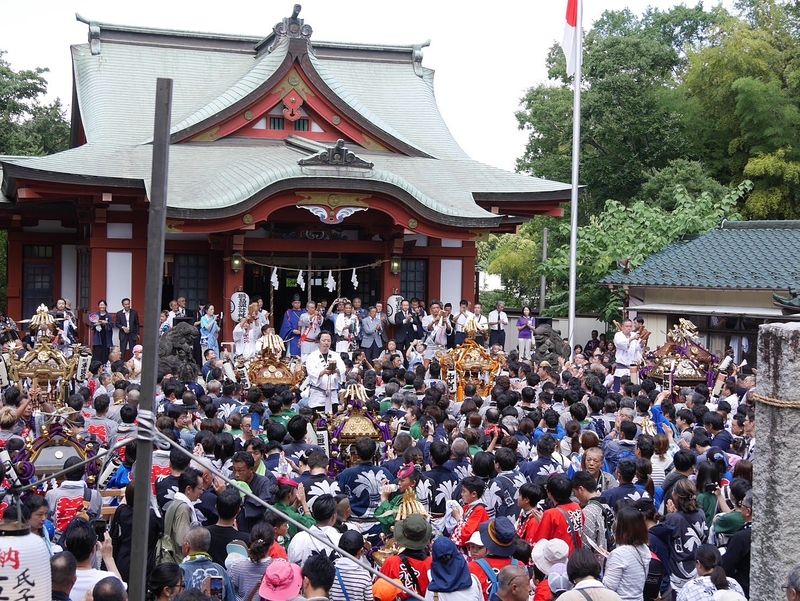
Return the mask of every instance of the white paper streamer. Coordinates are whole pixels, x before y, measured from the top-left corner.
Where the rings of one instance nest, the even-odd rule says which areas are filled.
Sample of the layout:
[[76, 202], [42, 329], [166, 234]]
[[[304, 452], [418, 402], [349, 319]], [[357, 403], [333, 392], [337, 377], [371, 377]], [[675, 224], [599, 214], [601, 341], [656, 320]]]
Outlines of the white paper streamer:
[[276, 290], [279, 288], [279, 284], [278, 273], [277, 267], [274, 267], [272, 272], [271, 279], [271, 283], [273, 288]]
[[334, 292], [336, 289], [336, 283], [331, 271], [329, 269], [329, 274], [326, 281], [326, 288], [327, 288], [329, 292]]
[[359, 284], [359, 283], [357, 275], [355, 267], [352, 272], [351, 281], [354, 288], [355, 289], [357, 289]]
[[304, 279], [303, 272], [304, 271], [300, 270], [297, 277], [297, 284], [301, 289], [301, 290], [305, 291], [306, 283]]

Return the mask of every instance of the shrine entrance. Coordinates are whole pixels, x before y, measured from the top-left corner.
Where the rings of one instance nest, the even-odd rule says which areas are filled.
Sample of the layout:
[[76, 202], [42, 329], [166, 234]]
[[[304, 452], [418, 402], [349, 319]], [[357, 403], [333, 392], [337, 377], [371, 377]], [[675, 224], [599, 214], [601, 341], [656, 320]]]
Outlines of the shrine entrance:
[[[362, 267], [380, 260], [380, 257], [360, 254], [314, 253], [309, 252], [305, 256], [274, 253], [267, 255], [248, 254], [244, 277], [244, 290], [252, 297], [257, 295], [263, 297], [265, 308], [278, 316], [278, 328], [281, 315], [290, 307], [293, 296], [299, 293], [303, 308], [308, 300], [327, 300], [329, 307], [333, 300], [341, 296], [351, 299], [359, 295], [365, 308], [380, 300], [382, 266]], [[279, 267], [277, 274], [279, 286], [276, 291], [272, 284], [273, 265]], [[334, 292], [329, 291], [327, 284], [329, 270], [338, 270], [331, 273], [335, 282]], [[305, 291], [298, 285], [297, 280], [300, 269], [305, 283]], [[355, 266], [358, 286], [354, 286], [352, 278]]]

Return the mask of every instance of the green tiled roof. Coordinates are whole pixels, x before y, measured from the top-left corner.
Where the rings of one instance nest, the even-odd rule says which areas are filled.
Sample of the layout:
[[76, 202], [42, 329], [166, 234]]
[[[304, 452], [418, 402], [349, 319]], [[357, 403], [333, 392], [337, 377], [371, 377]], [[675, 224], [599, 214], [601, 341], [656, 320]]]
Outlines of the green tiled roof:
[[783, 290], [800, 286], [800, 221], [751, 221], [747, 222], [726, 222], [719, 228], [697, 237], [680, 241], [649, 257], [638, 267], [626, 274], [621, 269], [604, 278], [601, 283], [607, 285], [733, 289], [754, 289]]
[[[284, 41], [272, 52], [257, 56], [253, 53], [233, 52], [227, 49], [185, 47], [155, 44], [103, 43], [100, 54], [92, 54], [89, 44], [73, 45], [72, 52], [78, 103], [88, 142], [143, 143], [151, 139], [156, 77], [173, 78], [173, 133], [200, 122], [243, 99], [271, 76], [286, 56], [288, 44]], [[433, 91], [433, 70], [423, 68], [421, 76], [416, 75], [412, 62], [326, 58], [310, 53], [309, 58], [327, 85], [351, 107], [388, 134], [432, 156], [443, 158], [467, 158], [452, 136], [438, 110]]]
[[[376, 184], [414, 205], [433, 220], [465, 227], [491, 227], [504, 218], [477, 205], [475, 195], [516, 194], [515, 203], [568, 197], [570, 185], [501, 170], [470, 159], [455, 141], [438, 110], [433, 89], [433, 71], [419, 65], [419, 47], [349, 45], [312, 41], [308, 60], [330, 90], [365, 120], [407, 146], [420, 151], [419, 156], [372, 152], [350, 143], [349, 148], [375, 167], [369, 170], [331, 167], [301, 167], [297, 162], [320, 149], [302, 151], [289, 142], [228, 137], [210, 143], [188, 142], [173, 144], [170, 151], [168, 206], [171, 216], [203, 219], [239, 213], [274, 188], [331, 183], [356, 190], [374, 190]], [[13, 177], [11, 165], [33, 178], [115, 186], [141, 186], [149, 195], [155, 86], [159, 76], [173, 79], [172, 132], [181, 131], [201, 123], [255, 94], [276, 72], [288, 53], [285, 39], [270, 52], [257, 54], [253, 38], [97, 24], [101, 43], [74, 45], [72, 51], [78, 109], [87, 141], [85, 145], [46, 157], [7, 161], [6, 181]]]
[[[372, 170], [326, 167], [300, 167], [297, 160], [313, 155], [282, 142], [247, 144], [239, 140], [209, 143], [173, 144], [170, 149], [168, 204], [171, 214], [203, 218], [200, 211], [234, 209], [272, 184], [291, 179], [340, 179], [352, 182], [355, 187], [359, 179], [378, 181], [405, 192], [430, 211], [459, 220], [473, 220], [473, 224], [496, 222], [499, 216], [483, 209], [474, 202], [473, 193], [497, 191], [531, 193], [568, 190], [568, 185], [509, 172], [469, 159], [438, 159], [409, 157], [379, 152], [357, 151], [360, 157], [375, 164]], [[152, 147], [148, 145], [111, 146], [106, 144], [87, 144], [52, 156], [26, 158], [22, 166], [53, 174], [78, 175], [108, 179], [140, 180], [149, 192]]]

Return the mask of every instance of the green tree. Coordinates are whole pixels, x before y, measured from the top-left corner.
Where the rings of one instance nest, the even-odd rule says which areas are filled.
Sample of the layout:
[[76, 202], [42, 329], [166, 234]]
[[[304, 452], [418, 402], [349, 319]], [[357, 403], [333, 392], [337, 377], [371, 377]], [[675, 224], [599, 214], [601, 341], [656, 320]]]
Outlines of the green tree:
[[49, 104], [42, 104], [40, 97], [46, 93], [46, 81], [43, 74], [48, 71], [42, 68], [15, 71], [3, 57], [5, 53], [0, 50], [0, 154], [23, 155], [35, 155], [48, 154], [68, 149], [70, 128], [65, 118], [63, 107], [58, 99]]
[[730, 18], [719, 31], [711, 44], [691, 55], [682, 91], [684, 106], [676, 105], [683, 112], [687, 130], [694, 132], [690, 153], [704, 162], [711, 170], [711, 174], [723, 182], [737, 182], [747, 177], [754, 182], [754, 189], [744, 203], [743, 212], [747, 217], [765, 219], [800, 218], [800, 190], [797, 179], [800, 163], [800, 51], [796, 40], [800, 27], [800, 11], [796, 3], [773, 0], [744, 0], [738, 3], [743, 18]]
[[[706, 12], [700, 4], [693, 8], [681, 6], [665, 12], [652, 9], [639, 18], [629, 10], [605, 12], [586, 36], [584, 62], [582, 129], [581, 182], [588, 188], [584, 199], [590, 214], [601, 210], [606, 199], [614, 198], [626, 203], [633, 198], [651, 171], [665, 167], [669, 161], [683, 156], [688, 145], [685, 128], [679, 114], [673, 110], [669, 93], [687, 67], [689, 52], [706, 44], [715, 26], [725, 15], [718, 9]], [[562, 51], [554, 45], [547, 59], [550, 78], [559, 85], [545, 84], [531, 88], [522, 100], [522, 110], [516, 114], [520, 128], [531, 132], [525, 151], [517, 163], [517, 170], [548, 178], [564, 180], [570, 177], [572, 96]]]
[[721, 197], [725, 191], [725, 187], [709, 175], [707, 170], [701, 162], [682, 159], [676, 159], [669, 162], [666, 167], [653, 170], [647, 174], [646, 178], [634, 200], [651, 203], [668, 211], [674, 210], [676, 203], [676, 190], [683, 188], [691, 196], [699, 196], [707, 192], [714, 198]]
[[[653, 203], [640, 200], [627, 206], [617, 201], [609, 200], [600, 214], [592, 216], [587, 224], [580, 227], [578, 233], [578, 290], [576, 305], [578, 311], [599, 314], [602, 320], [609, 321], [620, 316], [621, 295], [598, 284], [601, 279], [623, 264], [631, 268], [638, 266], [649, 256], [686, 235], [700, 234], [717, 227], [723, 219], [738, 219], [737, 204], [753, 185], [747, 180], [734, 189], [716, 197], [707, 191], [693, 197], [682, 186], [675, 190], [675, 207], [670, 212]], [[550, 290], [547, 306], [550, 315], [566, 315], [569, 266], [569, 245], [558, 246], [540, 269], [548, 278]], [[569, 236], [569, 222], [561, 221], [557, 234], [563, 238]]]
[[542, 240], [540, 223], [532, 221], [522, 226], [519, 233], [495, 236], [493, 248], [489, 251], [483, 264], [484, 270], [501, 276], [503, 287], [504, 300], [513, 306], [520, 306], [524, 304], [532, 304], [538, 301], [539, 277], [535, 267], [541, 260]]
[[[39, 155], [55, 153], [69, 148], [70, 126], [65, 117], [63, 107], [58, 99], [49, 104], [43, 104], [40, 97], [46, 93], [46, 81], [43, 76], [48, 70], [40, 68], [29, 70], [14, 71], [4, 57], [4, 52], [0, 50], [0, 155]], [[0, 307], [4, 307], [6, 300], [7, 272], [7, 236], [5, 230], [0, 230]]]

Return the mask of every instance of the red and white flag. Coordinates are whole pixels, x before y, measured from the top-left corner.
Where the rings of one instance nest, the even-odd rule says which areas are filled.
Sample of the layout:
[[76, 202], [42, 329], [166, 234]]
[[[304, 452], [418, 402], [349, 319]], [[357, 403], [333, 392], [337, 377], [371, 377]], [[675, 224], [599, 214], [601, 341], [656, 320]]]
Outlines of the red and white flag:
[[562, 43], [562, 48], [566, 58], [567, 74], [572, 77], [575, 73], [577, 68], [578, 55], [577, 48], [577, 36], [580, 35], [578, 29], [578, 22], [579, 0], [567, 0], [566, 17], [565, 28]]

